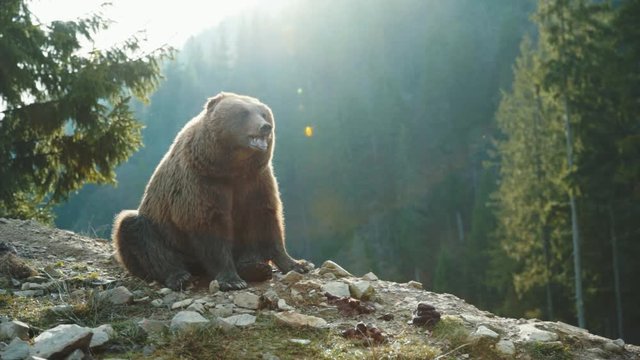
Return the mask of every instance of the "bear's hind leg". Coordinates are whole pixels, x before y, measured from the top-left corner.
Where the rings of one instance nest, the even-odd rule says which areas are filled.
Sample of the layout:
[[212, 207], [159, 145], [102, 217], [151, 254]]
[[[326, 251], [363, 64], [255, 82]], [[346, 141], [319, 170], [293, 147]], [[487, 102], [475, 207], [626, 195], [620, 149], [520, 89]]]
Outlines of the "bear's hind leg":
[[162, 232], [148, 219], [136, 211], [129, 210], [122, 212], [117, 216], [114, 224], [113, 237], [115, 247], [120, 261], [130, 273], [145, 280], [155, 280], [174, 290], [178, 290], [184, 287], [192, 276], [185, 268], [185, 261], [181, 254], [168, 246], [166, 236], [176, 236], [170, 232]]

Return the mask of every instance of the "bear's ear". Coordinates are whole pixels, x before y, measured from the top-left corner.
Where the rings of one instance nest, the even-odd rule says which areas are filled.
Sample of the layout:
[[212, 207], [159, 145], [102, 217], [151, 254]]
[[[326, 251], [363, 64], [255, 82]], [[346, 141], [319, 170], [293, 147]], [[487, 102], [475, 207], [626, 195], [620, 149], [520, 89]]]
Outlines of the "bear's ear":
[[205, 110], [206, 108], [207, 112], [211, 111], [226, 95], [226, 93], [222, 92], [219, 93], [213, 97], [209, 98], [208, 99], [205, 105]]

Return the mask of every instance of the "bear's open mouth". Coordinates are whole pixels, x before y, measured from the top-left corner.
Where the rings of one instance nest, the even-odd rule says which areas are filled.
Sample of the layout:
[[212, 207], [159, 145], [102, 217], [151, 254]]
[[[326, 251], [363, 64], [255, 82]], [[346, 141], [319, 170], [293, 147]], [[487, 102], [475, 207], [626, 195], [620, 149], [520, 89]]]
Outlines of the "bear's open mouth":
[[265, 136], [249, 136], [250, 140], [249, 144], [250, 146], [259, 150], [264, 151], [268, 148], [268, 144], [267, 137]]

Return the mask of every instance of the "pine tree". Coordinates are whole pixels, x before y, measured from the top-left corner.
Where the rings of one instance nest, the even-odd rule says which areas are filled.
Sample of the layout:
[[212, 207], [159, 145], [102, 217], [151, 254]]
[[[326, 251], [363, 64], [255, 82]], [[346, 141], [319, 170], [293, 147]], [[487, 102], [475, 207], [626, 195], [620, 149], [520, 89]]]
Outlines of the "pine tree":
[[96, 33], [107, 28], [109, 22], [98, 14], [74, 21], [55, 21], [47, 25], [39, 24], [30, 11], [25, 0], [6, 0], [0, 6], [0, 133], [0, 216], [21, 217], [36, 217], [48, 221], [51, 217], [51, 206], [59, 202], [86, 183], [113, 183], [115, 179], [114, 167], [129, 157], [140, 145], [141, 126], [133, 116], [130, 103], [132, 97], [144, 100], [160, 79], [158, 62], [172, 53], [171, 49], [160, 49], [148, 54], [140, 54], [138, 38], [133, 37], [120, 45], [106, 50], [93, 49], [85, 51], [81, 44], [92, 40]]

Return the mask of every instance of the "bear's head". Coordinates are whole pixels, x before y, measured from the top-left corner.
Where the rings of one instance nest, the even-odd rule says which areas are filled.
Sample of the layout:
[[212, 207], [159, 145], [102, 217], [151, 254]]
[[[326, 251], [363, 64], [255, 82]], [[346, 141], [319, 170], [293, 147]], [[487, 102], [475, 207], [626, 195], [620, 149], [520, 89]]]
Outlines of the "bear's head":
[[250, 97], [227, 92], [223, 92], [209, 99], [205, 106], [207, 124], [214, 133], [217, 141], [223, 142], [226, 147], [249, 156], [256, 155], [261, 152], [270, 155], [273, 147], [275, 122], [271, 110], [257, 99]]

